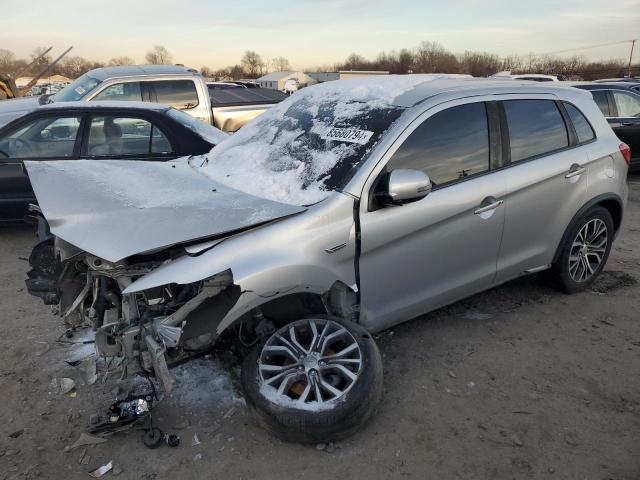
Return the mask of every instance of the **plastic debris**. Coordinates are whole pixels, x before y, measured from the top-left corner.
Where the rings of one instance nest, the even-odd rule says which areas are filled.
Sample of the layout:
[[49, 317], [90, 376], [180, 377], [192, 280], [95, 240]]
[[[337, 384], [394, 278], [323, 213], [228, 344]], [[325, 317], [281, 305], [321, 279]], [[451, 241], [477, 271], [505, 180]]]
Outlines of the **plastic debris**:
[[149, 415], [152, 406], [151, 397], [147, 396], [141, 397], [127, 396], [124, 401], [117, 401], [110, 406], [107, 415], [109, 416], [103, 421], [98, 421], [90, 426], [88, 432], [96, 434], [109, 434], [125, 430], [146, 420]]
[[60, 379], [54, 378], [49, 385], [52, 391], [51, 393], [64, 395], [72, 391], [75, 387], [75, 383], [72, 379], [68, 378], [62, 378]]
[[90, 472], [89, 471], [89, 475], [95, 478], [100, 478], [106, 473], [110, 471], [113, 467], [113, 463], [111, 460], [110, 462]]
[[194, 433], [192, 440], [192, 444], [191, 442], [192, 447], [195, 446], [199, 445], [201, 442], [199, 438], [197, 433]]
[[72, 445], [64, 447], [64, 451], [67, 452], [71, 451], [79, 447], [87, 445], [93, 445], [105, 443], [107, 441], [105, 438], [93, 436], [83, 432], [76, 441]]
[[178, 435], [174, 434], [170, 434], [166, 435], [166, 441], [168, 446], [174, 448], [179, 446], [180, 444], [180, 438]]
[[95, 356], [90, 356], [82, 360], [80, 367], [84, 374], [86, 385], [92, 385], [96, 382], [98, 377], [97, 374], [96, 360]]

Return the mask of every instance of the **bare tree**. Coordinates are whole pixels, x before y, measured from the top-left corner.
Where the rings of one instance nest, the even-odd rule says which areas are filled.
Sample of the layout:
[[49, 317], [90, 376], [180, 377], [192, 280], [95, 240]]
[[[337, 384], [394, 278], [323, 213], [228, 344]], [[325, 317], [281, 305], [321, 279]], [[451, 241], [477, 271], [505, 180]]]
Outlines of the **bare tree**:
[[291, 68], [288, 59], [287, 59], [283, 57], [275, 57], [271, 62], [272, 67], [274, 71], [289, 71]]
[[11, 73], [14, 68], [15, 63], [16, 59], [15, 60], [15, 55], [12, 51], [5, 49], [0, 49], [0, 73], [4, 73], [6, 74]]
[[203, 77], [208, 78], [212, 78], [214, 75], [213, 71], [208, 67], [206, 66], [202, 66], [200, 69], [200, 73]]
[[489, 76], [498, 72], [501, 70], [501, 61], [498, 56], [490, 53], [466, 51], [465, 53], [459, 56], [460, 70], [473, 76], [480, 76], [484, 77]]
[[369, 65], [365, 58], [358, 54], [353, 53], [348, 56], [343, 65], [341, 69], [350, 70], [365, 70], [369, 68]]
[[241, 64], [245, 72], [249, 78], [257, 78], [261, 72], [263, 67], [263, 61], [260, 55], [254, 51], [246, 51], [241, 60]]
[[417, 72], [422, 73], [457, 73], [459, 70], [459, 65], [457, 60], [451, 52], [445, 50], [443, 46], [436, 42], [425, 41], [419, 45], [415, 52], [413, 69]]
[[172, 56], [164, 46], [159, 45], [155, 45], [152, 50], [146, 53], [145, 58], [147, 64], [172, 64]]
[[108, 63], [109, 66], [125, 66], [134, 65], [136, 61], [132, 58], [127, 56], [121, 56], [119, 57], [115, 57], [110, 59]]
[[[228, 68], [229, 75], [230, 79], [234, 80], [238, 80], [246, 77], [249, 76], [242, 65], [236, 65]], [[252, 78], [256, 78], [254, 77], [249, 77]]]
[[91, 62], [82, 57], [78, 56], [72, 56], [70, 57], [66, 57], [60, 62], [60, 66], [59, 70], [66, 76], [72, 78], [76, 78], [90, 70], [92, 66]]

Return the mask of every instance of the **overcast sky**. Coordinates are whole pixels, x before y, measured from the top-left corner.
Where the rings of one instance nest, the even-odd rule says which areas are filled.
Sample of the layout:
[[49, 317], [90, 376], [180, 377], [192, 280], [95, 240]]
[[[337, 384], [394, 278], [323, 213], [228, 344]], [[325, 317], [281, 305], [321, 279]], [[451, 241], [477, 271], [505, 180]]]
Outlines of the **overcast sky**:
[[[140, 63], [144, 63], [144, 54], [155, 44], [165, 45], [175, 61], [197, 68], [204, 65], [217, 68], [237, 63], [245, 50], [255, 50], [267, 60], [282, 55], [297, 69], [337, 63], [353, 52], [372, 59], [380, 51], [414, 47], [424, 40], [434, 40], [456, 53], [468, 50], [482, 50], [502, 55], [552, 52], [626, 40], [640, 37], [640, 0], [563, 0], [510, 1], [494, 0], [477, 1], [407, 0], [224, 0], [114, 0], [82, 2], [67, 0], [2, 0], [2, 15], [0, 19], [0, 46], [25, 57], [38, 46], [54, 46], [54, 54], [73, 44], [73, 54], [101, 61], [117, 56], [130, 56]], [[589, 59], [612, 58], [628, 58], [630, 43], [564, 53], [584, 55]], [[635, 63], [640, 61], [640, 45], [636, 45]]]

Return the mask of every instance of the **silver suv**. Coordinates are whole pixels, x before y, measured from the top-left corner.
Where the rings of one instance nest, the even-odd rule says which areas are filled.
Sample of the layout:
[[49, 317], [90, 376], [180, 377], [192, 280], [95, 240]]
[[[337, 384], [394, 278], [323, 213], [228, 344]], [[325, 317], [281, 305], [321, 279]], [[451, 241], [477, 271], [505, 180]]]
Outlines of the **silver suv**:
[[69, 327], [89, 322], [97, 329], [96, 345], [99, 355], [122, 358], [123, 374], [153, 372], [166, 390], [174, 387], [170, 366], [219, 345], [233, 345], [243, 357], [242, 382], [248, 403], [262, 424], [283, 439], [306, 442], [334, 440], [354, 432], [371, 414], [382, 392], [381, 358], [370, 332], [379, 331], [520, 276], [538, 272], [567, 294], [586, 289], [603, 269], [624, 212], [629, 149], [617, 139], [587, 91], [535, 83], [416, 75], [329, 82], [299, 91], [214, 148], [208, 155], [164, 163], [111, 161], [35, 162], [26, 164], [41, 210], [52, 229], [33, 250], [28, 283], [30, 292], [55, 305]]

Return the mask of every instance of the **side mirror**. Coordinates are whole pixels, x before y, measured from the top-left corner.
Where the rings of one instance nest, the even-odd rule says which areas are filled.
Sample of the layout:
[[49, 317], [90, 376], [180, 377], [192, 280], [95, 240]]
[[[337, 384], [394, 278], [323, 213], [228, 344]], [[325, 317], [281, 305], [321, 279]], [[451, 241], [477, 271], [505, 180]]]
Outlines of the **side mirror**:
[[432, 186], [431, 182], [427, 174], [419, 170], [407, 169], [398, 169], [390, 172], [388, 179], [388, 184], [386, 196], [390, 204], [401, 204], [408, 201], [418, 200], [425, 197], [431, 192]]

